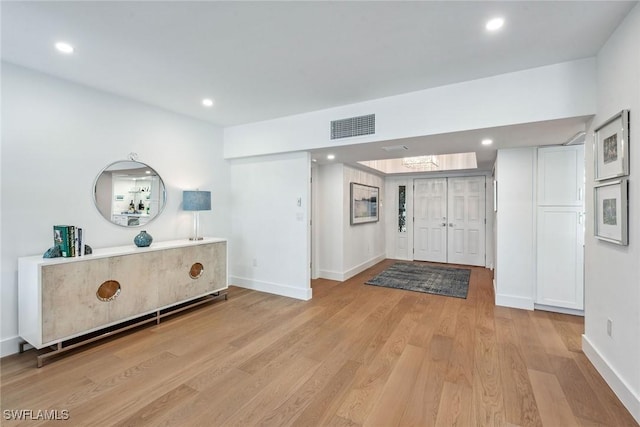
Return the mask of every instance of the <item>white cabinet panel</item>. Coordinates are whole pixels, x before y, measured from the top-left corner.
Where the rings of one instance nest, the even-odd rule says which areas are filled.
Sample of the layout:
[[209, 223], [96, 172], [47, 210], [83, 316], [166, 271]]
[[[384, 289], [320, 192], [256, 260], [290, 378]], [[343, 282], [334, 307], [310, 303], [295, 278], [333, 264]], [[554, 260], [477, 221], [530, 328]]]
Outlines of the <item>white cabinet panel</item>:
[[582, 206], [584, 202], [584, 146], [543, 147], [538, 149], [537, 202], [538, 206]]
[[543, 305], [582, 310], [584, 306], [583, 284], [584, 218], [581, 207], [538, 207], [537, 234], [537, 295], [536, 302]]

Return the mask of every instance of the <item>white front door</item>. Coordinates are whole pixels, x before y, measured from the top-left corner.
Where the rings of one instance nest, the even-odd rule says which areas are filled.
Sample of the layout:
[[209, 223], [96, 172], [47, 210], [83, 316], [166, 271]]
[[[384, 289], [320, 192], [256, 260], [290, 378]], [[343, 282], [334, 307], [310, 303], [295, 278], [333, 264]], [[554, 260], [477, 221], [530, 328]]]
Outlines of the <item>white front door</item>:
[[425, 179], [414, 179], [414, 260], [484, 266], [485, 262], [485, 176], [472, 177]]
[[447, 219], [446, 215], [447, 203], [447, 178], [438, 179], [414, 179], [414, 259], [422, 261], [447, 262]]
[[485, 176], [471, 177], [449, 178], [448, 189], [448, 263], [485, 266]]

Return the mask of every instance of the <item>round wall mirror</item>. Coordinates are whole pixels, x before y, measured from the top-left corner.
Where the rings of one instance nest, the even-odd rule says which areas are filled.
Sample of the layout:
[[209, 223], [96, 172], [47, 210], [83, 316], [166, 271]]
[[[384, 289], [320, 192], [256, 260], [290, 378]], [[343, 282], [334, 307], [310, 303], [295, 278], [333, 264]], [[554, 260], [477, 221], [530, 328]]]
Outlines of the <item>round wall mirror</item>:
[[112, 163], [102, 170], [97, 177], [94, 184], [94, 201], [98, 210], [103, 217], [114, 224], [126, 227], [143, 226], [158, 216], [163, 210], [166, 200], [165, 186], [161, 178], [155, 170], [146, 164], [136, 161], [127, 160]]

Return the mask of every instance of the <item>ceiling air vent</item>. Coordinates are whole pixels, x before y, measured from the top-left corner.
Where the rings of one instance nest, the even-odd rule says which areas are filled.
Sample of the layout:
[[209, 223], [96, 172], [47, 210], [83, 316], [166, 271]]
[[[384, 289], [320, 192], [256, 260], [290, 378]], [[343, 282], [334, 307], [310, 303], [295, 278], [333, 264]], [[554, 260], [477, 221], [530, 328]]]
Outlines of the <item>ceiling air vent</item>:
[[375, 114], [371, 114], [369, 115], [361, 116], [338, 120], [332, 121], [331, 124], [331, 140], [358, 136], [375, 134]]

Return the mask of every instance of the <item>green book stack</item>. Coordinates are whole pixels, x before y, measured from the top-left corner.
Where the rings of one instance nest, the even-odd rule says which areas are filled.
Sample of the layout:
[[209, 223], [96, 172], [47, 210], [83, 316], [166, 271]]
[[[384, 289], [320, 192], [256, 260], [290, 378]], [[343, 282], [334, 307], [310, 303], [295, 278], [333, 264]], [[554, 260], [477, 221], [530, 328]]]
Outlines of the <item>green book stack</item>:
[[73, 257], [78, 256], [82, 253], [79, 247], [81, 236], [81, 229], [78, 229], [78, 236], [76, 236], [76, 227], [67, 225], [54, 225], [53, 230], [54, 245], [60, 247], [60, 250], [63, 257]]
[[59, 247], [63, 257], [70, 257], [71, 255], [69, 236], [69, 226], [63, 225], [54, 225], [53, 228], [54, 245]]

